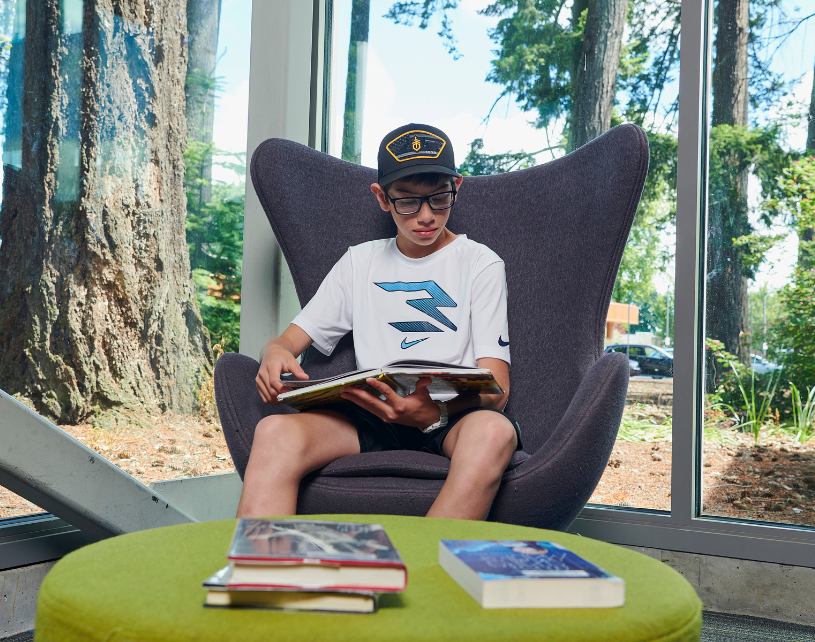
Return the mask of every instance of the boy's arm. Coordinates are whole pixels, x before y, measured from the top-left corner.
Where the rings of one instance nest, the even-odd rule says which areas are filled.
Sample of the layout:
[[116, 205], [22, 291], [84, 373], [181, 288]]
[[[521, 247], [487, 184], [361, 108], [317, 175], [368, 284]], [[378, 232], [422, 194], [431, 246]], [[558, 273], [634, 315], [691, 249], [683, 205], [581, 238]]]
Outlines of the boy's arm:
[[490, 369], [497, 382], [504, 391], [504, 395], [486, 394], [480, 395], [470, 394], [460, 395], [447, 402], [448, 414], [452, 416], [472, 407], [485, 407], [503, 410], [508, 400], [510, 388], [509, 367], [507, 363], [501, 359], [493, 358], [481, 358], [476, 360], [479, 367]]
[[290, 390], [280, 380], [281, 373], [290, 372], [302, 380], [308, 379], [308, 375], [304, 372], [297, 361], [297, 357], [312, 343], [311, 337], [297, 325], [291, 324], [280, 336], [267, 342], [261, 352], [260, 358], [261, 363], [256, 380], [256, 385], [263, 401], [270, 404], [278, 404], [277, 395]]

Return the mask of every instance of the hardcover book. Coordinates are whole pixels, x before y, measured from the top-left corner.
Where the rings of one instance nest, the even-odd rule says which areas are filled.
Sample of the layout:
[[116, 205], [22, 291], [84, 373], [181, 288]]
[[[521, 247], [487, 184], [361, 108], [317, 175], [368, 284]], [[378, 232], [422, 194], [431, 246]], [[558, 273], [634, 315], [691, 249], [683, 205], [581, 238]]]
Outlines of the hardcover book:
[[351, 592], [330, 592], [301, 590], [295, 591], [272, 588], [228, 588], [228, 582], [232, 569], [231, 564], [221, 569], [203, 582], [203, 586], [208, 590], [204, 605], [208, 607], [225, 608], [229, 607], [303, 611], [316, 611], [362, 613], [374, 613], [378, 607], [377, 596], [373, 593], [357, 591]]
[[340, 393], [349, 388], [361, 388], [378, 395], [380, 393], [366, 383], [366, 379], [371, 378], [378, 379], [389, 386], [402, 397], [412, 393], [419, 378], [429, 377], [432, 381], [428, 388], [429, 393], [433, 395], [457, 395], [468, 391], [483, 394], [504, 394], [489, 369], [454, 366], [448, 364], [420, 361], [396, 361], [379, 368], [354, 371], [326, 379], [312, 380], [283, 379], [283, 383], [292, 390], [277, 396], [280, 402], [299, 410], [319, 405], [341, 401]]
[[439, 564], [460, 586], [484, 608], [606, 608], [623, 606], [625, 602], [625, 585], [624, 581], [554, 542], [532, 541], [441, 540], [439, 546]]
[[404, 590], [407, 580], [406, 567], [381, 525], [356, 523], [298, 520], [239, 519], [228, 555], [233, 567], [226, 586], [230, 589], [259, 587], [332, 591], [345, 590], [376, 592], [398, 592]]

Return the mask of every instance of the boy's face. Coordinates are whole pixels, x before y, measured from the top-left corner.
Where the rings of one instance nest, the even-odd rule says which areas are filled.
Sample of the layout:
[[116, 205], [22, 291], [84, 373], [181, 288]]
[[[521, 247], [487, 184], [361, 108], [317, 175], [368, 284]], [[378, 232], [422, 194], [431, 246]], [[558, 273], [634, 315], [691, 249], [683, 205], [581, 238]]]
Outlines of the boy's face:
[[[433, 210], [426, 201], [422, 203], [421, 209], [415, 214], [405, 215], [397, 213], [394, 204], [388, 199], [380, 184], [374, 183], [370, 190], [375, 194], [382, 210], [390, 212], [398, 229], [398, 235], [406, 244], [408, 249], [416, 250], [423, 255], [429, 250], [435, 252], [435, 246], [441, 244], [451, 209]], [[459, 188], [463, 178], [443, 177], [434, 185], [413, 184], [405, 180], [397, 180], [388, 187], [388, 194], [392, 199], [429, 196]]]

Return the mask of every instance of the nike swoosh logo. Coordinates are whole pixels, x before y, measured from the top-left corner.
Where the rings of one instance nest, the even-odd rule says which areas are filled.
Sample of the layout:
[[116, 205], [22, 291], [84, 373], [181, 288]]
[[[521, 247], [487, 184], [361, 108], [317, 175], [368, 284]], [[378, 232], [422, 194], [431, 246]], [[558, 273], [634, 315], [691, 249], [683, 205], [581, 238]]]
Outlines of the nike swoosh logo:
[[427, 339], [429, 337], [426, 337], [424, 338], [409, 342], [408, 343], [406, 339], [403, 339], [401, 346], [402, 349], [406, 349], [423, 341]]
[[501, 337], [499, 334], [498, 344], [499, 346], [504, 347], [509, 345], [509, 341], [503, 342], [505, 341], [502, 341]]

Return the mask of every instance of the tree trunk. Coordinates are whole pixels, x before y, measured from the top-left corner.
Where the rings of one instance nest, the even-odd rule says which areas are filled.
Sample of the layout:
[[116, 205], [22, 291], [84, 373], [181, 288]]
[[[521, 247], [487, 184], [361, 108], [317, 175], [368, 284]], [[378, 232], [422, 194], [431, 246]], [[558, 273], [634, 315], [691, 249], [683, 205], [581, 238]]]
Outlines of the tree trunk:
[[[187, 139], [198, 142], [206, 146], [211, 146], [213, 138], [215, 90], [215, 74], [221, 6], [221, 0], [187, 0], [187, 25], [189, 37], [187, 75], [185, 87], [187, 128]], [[199, 179], [193, 190], [196, 202], [191, 204], [199, 213], [204, 204], [210, 202], [212, 197], [212, 152], [207, 150], [195, 177]]]
[[361, 152], [367, 56], [367, 49], [369, 34], [370, 6], [370, 0], [352, 0], [352, 8], [345, 104], [343, 130], [342, 151], [341, 155], [343, 159], [357, 164], [361, 163]]
[[[750, 360], [749, 347], [742, 345], [741, 334], [749, 329], [748, 314], [747, 279], [743, 276], [742, 265], [743, 248], [732, 245], [732, 239], [744, 235], [749, 229], [747, 199], [748, 170], [738, 171], [735, 167], [737, 160], [724, 158], [723, 163], [723, 193], [711, 198], [708, 216], [707, 303], [707, 336], [722, 341], [727, 351], [737, 356], [747, 366]], [[747, 50], [749, 30], [749, 0], [720, 0], [718, 6], [718, 26], [715, 42], [714, 68], [712, 78], [713, 101], [712, 126], [728, 125], [746, 127], [748, 122], [748, 73]]]
[[576, 0], [573, 6], [573, 21], [579, 18], [583, 8], [587, 8], [582, 47], [577, 57], [573, 85], [573, 106], [571, 116], [570, 149], [577, 149], [609, 129], [616, 90], [616, 80], [619, 64], [623, 33], [627, 16], [628, 0]]
[[[3, 193], [0, 298], [0, 388], [30, 396], [42, 413], [63, 421], [78, 421], [98, 406], [147, 404], [165, 410], [188, 411], [193, 409], [197, 387], [212, 365], [211, 348], [195, 302], [184, 229], [186, 199], [183, 186], [186, 125], [183, 112], [186, 61], [184, 0], [85, 0], [79, 59], [81, 73], [72, 73], [70, 41], [61, 32], [60, 0], [27, 2], [21, 168]], [[70, 132], [78, 127], [78, 158], [71, 158]]]

